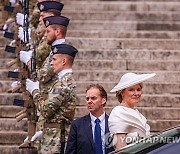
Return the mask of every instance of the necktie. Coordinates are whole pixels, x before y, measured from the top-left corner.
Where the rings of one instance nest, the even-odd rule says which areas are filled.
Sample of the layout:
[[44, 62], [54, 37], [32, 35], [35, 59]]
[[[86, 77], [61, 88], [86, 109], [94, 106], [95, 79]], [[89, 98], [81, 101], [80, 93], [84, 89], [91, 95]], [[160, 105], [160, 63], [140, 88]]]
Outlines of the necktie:
[[95, 144], [95, 154], [103, 154], [102, 147], [101, 131], [101, 128], [99, 122], [100, 124], [100, 120], [97, 118], [95, 121], [96, 125], [95, 126], [94, 136]]

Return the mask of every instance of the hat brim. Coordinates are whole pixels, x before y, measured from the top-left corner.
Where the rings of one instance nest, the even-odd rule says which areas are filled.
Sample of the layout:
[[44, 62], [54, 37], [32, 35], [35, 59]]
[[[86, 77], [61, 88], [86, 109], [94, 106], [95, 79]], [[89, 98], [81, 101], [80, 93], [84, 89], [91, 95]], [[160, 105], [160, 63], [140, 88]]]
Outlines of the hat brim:
[[149, 74], [143, 74], [138, 76], [137, 78], [133, 79], [131, 80], [133, 81], [128, 81], [124, 83], [120, 83], [120, 82], [109, 92], [114, 92], [125, 89], [126, 88], [130, 87], [139, 83], [143, 83], [142, 82], [155, 76], [156, 74], [157, 73], [153, 73]]

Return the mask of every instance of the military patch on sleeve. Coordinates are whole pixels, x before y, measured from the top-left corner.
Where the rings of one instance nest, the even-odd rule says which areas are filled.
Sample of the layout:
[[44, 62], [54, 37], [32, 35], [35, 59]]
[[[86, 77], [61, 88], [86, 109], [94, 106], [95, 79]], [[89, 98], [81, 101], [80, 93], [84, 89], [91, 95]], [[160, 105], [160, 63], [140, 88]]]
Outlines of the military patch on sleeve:
[[63, 91], [62, 90], [61, 88], [56, 88], [52, 90], [52, 93], [55, 94], [59, 94]]
[[57, 88], [53, 89], [52, 92], [53, 94], [57, 94], [59, 89]]

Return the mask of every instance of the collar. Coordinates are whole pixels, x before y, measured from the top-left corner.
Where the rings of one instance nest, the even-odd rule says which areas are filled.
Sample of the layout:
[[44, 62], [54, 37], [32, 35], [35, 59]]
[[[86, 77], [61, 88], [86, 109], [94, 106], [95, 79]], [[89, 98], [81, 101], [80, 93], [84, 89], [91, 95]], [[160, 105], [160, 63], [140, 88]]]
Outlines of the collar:
[[[98, 118], [99, 119], [101, 122], [105, 120], [105, 112], [99, 117]], [[90, 112], [90, 115], [91, 121], [95, 122], [95, 121], [97, 118], [98, 117], [93, 116]]]
[[61, 44], [65, 42], [65, 41], [64, 37], [63, 39], [59, 39], [54, 41], [51, 46], [58, 45], [56, 44]]
[[72, 73], [72, 69], [65, 69], [63, 70], [58, 73], [58, 77], [61, 78], [67, 73]]

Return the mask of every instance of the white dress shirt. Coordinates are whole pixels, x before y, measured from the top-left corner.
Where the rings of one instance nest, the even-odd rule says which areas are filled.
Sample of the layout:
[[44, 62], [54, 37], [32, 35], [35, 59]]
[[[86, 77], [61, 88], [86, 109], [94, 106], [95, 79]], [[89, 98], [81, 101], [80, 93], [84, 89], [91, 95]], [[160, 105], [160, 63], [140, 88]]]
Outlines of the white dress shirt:
[[65, 39], [57, 39], [59, 40], [55, 40], [52, 44], [51, 46], [53, 46], [59, 44], [65, 43]]
[[72, 73], [72, 69], [65, 69], [61, 71], [58, 73], [58, 75], [59, 79], [63, 77], [66, 73]]
[[[104, 145], [105, 137], [105, 112], [99, 117], [98, 118], [100, 120], [100, 124], [99, 122], [101, 129], [101, 136], [102, 142], [103, 154], [105, 154], [105, 143]], [[94, 141], [94, 136], [95, 124], [96, 126], [95, 120], [98, 119], [90, 113], [91, 123], [92, 129], [93, 139]]]

